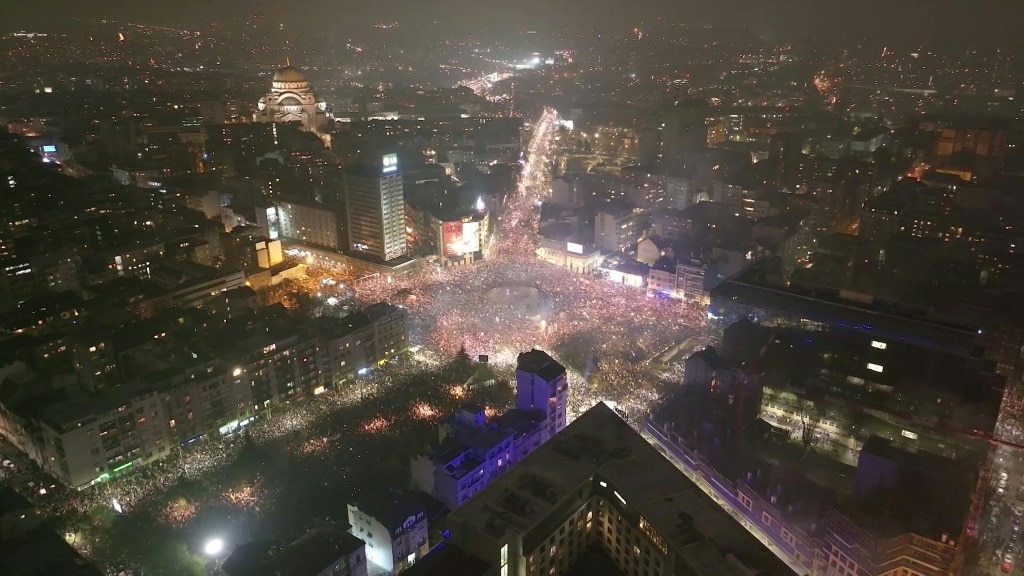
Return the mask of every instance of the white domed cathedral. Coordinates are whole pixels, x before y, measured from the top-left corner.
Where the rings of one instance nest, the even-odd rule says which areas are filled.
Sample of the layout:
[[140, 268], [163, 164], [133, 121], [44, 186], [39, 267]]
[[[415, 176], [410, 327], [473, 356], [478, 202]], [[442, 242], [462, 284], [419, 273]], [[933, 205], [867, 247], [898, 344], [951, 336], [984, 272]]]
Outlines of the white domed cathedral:
[[333, 122], [333, 116], [326, 103], [318, 98], [300, 69], [293, 67], [289, 64], [275, 72], [272, 82], [271, 91], [260, 99], [253, 117], [254, 122], [273, 122], [278, 123], [299, 122], [303, 130], [315, 133], [326, 141], [329, 136], [330, 127]]

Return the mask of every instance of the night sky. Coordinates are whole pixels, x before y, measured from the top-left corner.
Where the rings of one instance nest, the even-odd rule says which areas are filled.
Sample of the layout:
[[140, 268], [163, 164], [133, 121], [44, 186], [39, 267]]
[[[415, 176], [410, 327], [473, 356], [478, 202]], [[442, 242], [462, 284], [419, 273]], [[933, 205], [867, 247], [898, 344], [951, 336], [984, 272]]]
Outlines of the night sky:
[[0, 28], [43, 26], [45, 22], [67, 21], [72, 17], [99, 17], [131, 20], [154, 24], [194, 25], [234, 15], [241, 16], [259, 12], [285, 20], [298, 31], [344, 30], [346, 23], [360, 25], [383, 20], [411, 23], [439, 20], [487, 31], [522, 26], [543, 30], [571, 26], [614, 26], [662, 17], [674, 21], [746, 24], [767, 37], [814, 33], [826, 37], [886, 39], [944, 37], [966, 41], [1015, 40], [1019, 23], [1024, 21], [1024, 2], [1009, 0], [571, 0], [379, 0], [375, 1], [327, 0], [49, 0], [43, 3], [0, 0]]

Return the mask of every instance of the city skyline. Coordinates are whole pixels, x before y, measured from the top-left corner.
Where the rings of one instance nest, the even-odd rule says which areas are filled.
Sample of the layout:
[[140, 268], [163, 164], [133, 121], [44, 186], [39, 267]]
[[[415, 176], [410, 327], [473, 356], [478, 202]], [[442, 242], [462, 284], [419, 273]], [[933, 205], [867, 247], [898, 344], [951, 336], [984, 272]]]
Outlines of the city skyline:
[[[837, 38], [847, 41], [890, 39], [895, 44], [945, 36], [964, 42], [1012, 41], [1015, 31], [1011, 23], [1024, 16], [1024, 6], [993, 1], [940, 0], [929, 4], [926, 11], [914, 2], [889, 2], [882, 0], [865, 0], [861, 2], [822, 2], [814, 0], [789, 0], [773, 3], [748, 0], [709, 3], [696, 0], [682, 3], [659, 0], [643, 0], [626, 5], [613, 0], [583, 1], [553, 5], [540, 3], [457, 0], [436, 5], [399, 0], [380, 7], [311, 0], [303, 8], [335, 17], [316, 22], [279, 9], [279, 4], [263, 0], [251, 1], [237, 7], [225, 2], [212, 7], [197, 0], [160, 1], [148, 3], [145, 9], [125, 0], [95, 0], [91, 2], [56, 1], [53, 10], [69, 17], [135, 21], [147, 24], [198, 27], [217, 19], [226, 23], [258, 13], [299, 33], [351, 33], [352, 29], [381, 22], [399, 22], [413, 30], [419, 21], [447, 27], [463, 26], [504, 34], [514, 28], [535, 29], [549, 33], [598, 27], [609, 31], [622, 25], [636, 26], [661, 20], [691, 24], [743, 25], [764, 38], [808, 37]], [[59, 23], [30, 6], [20, 4], [5, 6], [0, 14], [9, 27], [42, 26]]]
[[635, 576], [711, 571], [822, 576], [1016, 576], [1024, 570], [1024, 59], [1005, 33], [1021, 8], [968, 3], [791, 2], [502, 4], [494, 2], [357, 6], [316, 0], [284, 11], [274, 3], [56, 2], [52, 18], [23, 5], [0, 7], [0, 69], [0, 524], [0, 571], [6, 576], [280, 576], [448, 576], [569, 575], [610, 567]]

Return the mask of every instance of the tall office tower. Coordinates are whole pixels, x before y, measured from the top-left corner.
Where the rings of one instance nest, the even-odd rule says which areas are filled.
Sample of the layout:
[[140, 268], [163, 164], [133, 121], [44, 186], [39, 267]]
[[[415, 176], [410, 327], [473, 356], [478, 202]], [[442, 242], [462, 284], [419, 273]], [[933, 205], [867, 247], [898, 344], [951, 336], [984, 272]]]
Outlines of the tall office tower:
[[517, 361], [516, 377], [517, 397], [517, 407], [522, 410], [538, 409], [545, 412], [549, 437], [553, 436], [566, 427], [567, 378], [565, 368], [544, 351], [534, 349], [530, 351], [519, 354]]
[[381, 164], [374, 166], [363, 166], [347, 171], [344, 178], [345, 203], [347, 210], [349, 247], [351, 251], [383, 261], [389, 261], [407, 254], [404, 191], [396, 153], [382, 155]]

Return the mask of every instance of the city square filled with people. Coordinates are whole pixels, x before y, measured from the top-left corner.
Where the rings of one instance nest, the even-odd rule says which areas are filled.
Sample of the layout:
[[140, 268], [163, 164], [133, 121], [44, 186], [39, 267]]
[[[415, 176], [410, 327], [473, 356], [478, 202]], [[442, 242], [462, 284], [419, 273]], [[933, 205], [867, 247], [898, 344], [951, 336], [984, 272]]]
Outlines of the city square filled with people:
[[[450, 354], [462, 347], [473, 356], [487, 356], [490, 362], [505, 366], [514, 362], [517, 353], [536, 347], [548, 351], [579, 376], [583, 385], [571, 387], [571, 403], [583, 409], [602, 399], [616, 402], [628, 412], [643, 413], [656, 398], [656, 378], [652, 378], [648, 361], [682, 341], [703, 333], [707, 314], [702, 308], [648, 295], [641, 289], [616, 284], [539, 260], [535, 255], [540, 204], [544, 199], [557, 122], [555, 112], [549, 109], [532, 128], [532, 137], [524, 159], [518, 188], [506, 199], [498, 221], [498, 229], [486, 260], [473, 266], [436, 268], [405, 278], [375, 277], [360, 284], [356, 294], [361, 303], [387, 301], [409, 308], [413, 324], [411, 340], [439, 353]], [[487, 297], [492, 288], [508, 286], [533, 287], [552, 303], [539, 313], [526, 302], [521, 306], [496, 304]]]
[[[211, 528], [244, 538], [262, 524], [281, 522], [282, 507], [296, 505], [284, 483], [348, 496], [405, 468], [425, 430], [451, 414], [460, 403], [471, 401], [483, 404], [490, 415], [503, 411], [510, 400], [512, 373], [518, 353], [535, 348], [547, 350], [568, 368], [570, 420], [602, 400], [638, 421], [660, 396], [659, 385], [680, 377], [680, 365], [654, 367], [651, 361], [685, 340], [703, 334], [705, 310], [645, 294], [642, 290], [575, 273], [535, 258], [539, 209], [544, 196], [557, 125], [556, 113], [548, 109], [532, 127], [518, 186], [503, 202], [485, 260], [472, 266], [442, 268], [428, 266], [404, 278], [374, 276], [355, 281], [342, 270], [312, 268], [311, 282], [296, 282], [290, 287], [317, 307], [319, 300], [354, 291], [354, 306], [386, 301], [409, 309], [411, 353], [403, 359], [373, 370], [343, 388], [274, 408], [235, 435], [194, 441], [156, 464], [77, 492], [48, 481], [29, 460], [17, 458], [1, 471], [4, 476], [31, 487], [42, 510], [62, 520], [61, 530], [76, 547], [124, 573], [146, 561], [116, 553], [108, 544], [141, 517], [163, 527], [150, 536], [174, 533], [190, 546]], [[375, 450], [384, 443], [393, 454], [384, 465], [369, 466]]]

